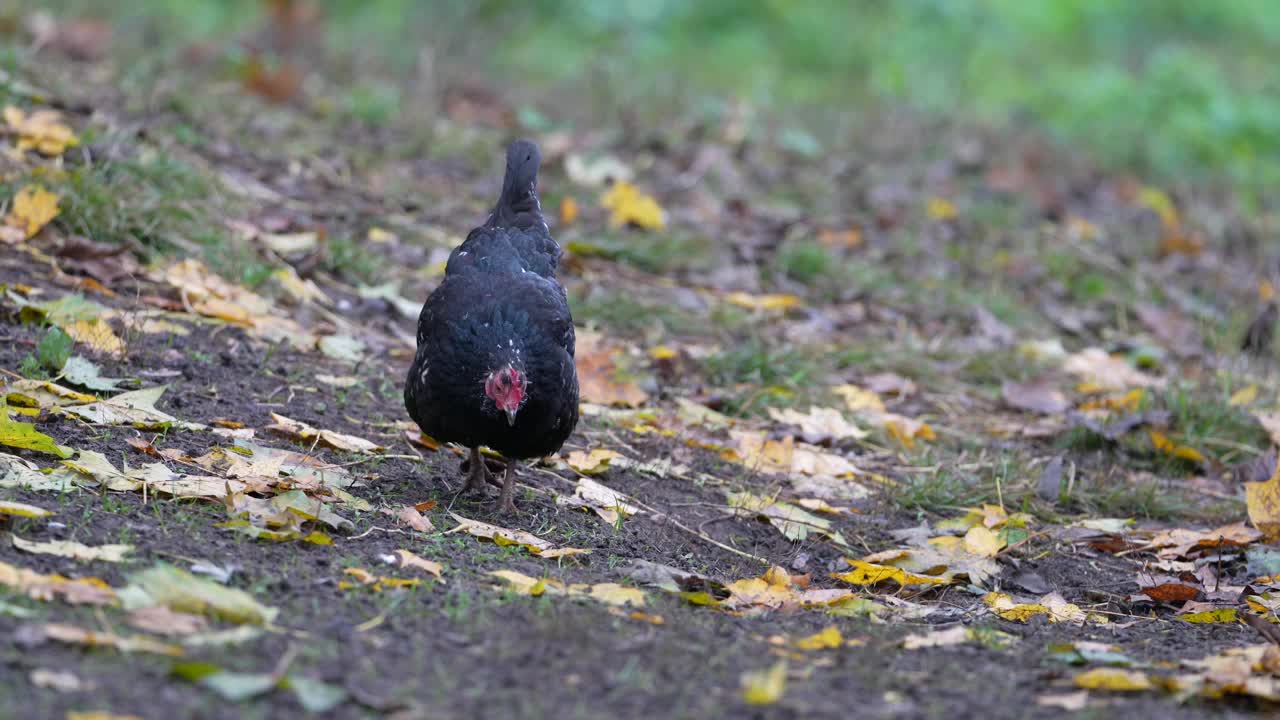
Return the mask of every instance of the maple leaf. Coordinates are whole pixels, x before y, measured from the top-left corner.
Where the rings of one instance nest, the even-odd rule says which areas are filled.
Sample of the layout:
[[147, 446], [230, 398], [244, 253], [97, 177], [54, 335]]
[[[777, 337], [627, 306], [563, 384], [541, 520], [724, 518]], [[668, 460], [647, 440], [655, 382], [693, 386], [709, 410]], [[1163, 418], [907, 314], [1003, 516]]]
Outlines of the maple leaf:
[[619, 180], [601, 197], [601, 206], [610, 211], [609, 223], [611, 227], [620, 228], [629, 225], [648, 230], [663, 230], [666, 224], [665, 214], [662, 208], [653, 197], [644, 193], [628, 182]]
[[34, 237], [39, 231], [59, 214], [58, 196], [38, 185], [24, 186], [14, 197], [11, 210], [5, 220], [5, 224], [22, 229], [28, 239]]

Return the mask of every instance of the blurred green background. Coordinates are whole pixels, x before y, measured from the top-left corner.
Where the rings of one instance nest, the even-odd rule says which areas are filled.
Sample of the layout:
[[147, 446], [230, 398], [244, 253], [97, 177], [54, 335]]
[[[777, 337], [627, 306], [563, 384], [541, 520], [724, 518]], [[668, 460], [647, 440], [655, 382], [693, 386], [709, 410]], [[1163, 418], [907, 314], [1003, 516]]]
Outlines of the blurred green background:
[[[383, 78], [407, 77], [427, 46], [434, 66], [475, 73], [533, 100], [543, 93], [576, 99], [580, 107], [628, 108], [660, 118], [673, 107], [723, 113], [729, 101], [746, 100], [766, 114], [810, 127], [819, 143], [841, 142], [833, 133], [856, 131], [858, 115], [888, 105], [983, 122], [1032, 125], [1078, 147], [1109, 168], [1130, 170], [1167, 183], [1227, 182], [1256, 197], [1280, 179], [1280, 75], [1272, 70], [1280, 47], [1280, 11], [1268, 0], [806, 0], [622, 0], [428, 1], [402, 0], [331, 0], [323, 3], [325, 47], [356, 63], [381, 65]], [[100, 14], [155, 47], [232, 37], [261, 23], [263, 0], [140, 0], [108, 6], [101, 2], [57, 0], [41, 4], [59, 12]], [[412, 88], [408, 82], [361, 86], [355, 74], [349, 101], [370, 116], [395, 115]]]

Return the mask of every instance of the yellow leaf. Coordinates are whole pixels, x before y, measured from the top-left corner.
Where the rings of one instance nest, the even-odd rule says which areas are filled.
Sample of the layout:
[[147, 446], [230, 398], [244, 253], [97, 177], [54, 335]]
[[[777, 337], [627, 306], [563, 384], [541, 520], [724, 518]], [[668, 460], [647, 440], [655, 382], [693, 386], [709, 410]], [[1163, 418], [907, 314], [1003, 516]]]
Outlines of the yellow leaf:
[[846, 573], [838, 574], [833, 574], [833, 577], [855, 585], [873, 585], [884, 581], [891, 580], [903, 586], [912, 585], [929, 585], [950, 584], [948, 578], [924, 575], [908, 572], [900, 568], [884, 565], [873, 564], [862, 560], [846, 559], [855, 570]]
[[382, 228], [374, 226], [368, 229], [367, 234], [367, 238], [370, 242], [377, 243], [390, 243], [397, 240], [396, 235]]
[[1252, 524], [1270, 540], [1280, 537], [1280, 463], [1276, 470], [1268, 480], [1261, 482], [1245, 482], [1247, 511]]
[[1004, 619], [1013, 621], [1026, 622], [1033, 616], [1041, 614], [1049, 614], [1048, 608], [1039, 604], [1020, 604], [1013, 601], [1012, 597], [1005, 593], [990, 592], [983, 597], [983, 602], [991, 608], [994, 613]]
[[1151, 689], [1155, 687], [1144, 672], [1116, 668], [1098, 668], [1075, 675], [1074, 682], [1077, 687], [1088, 689], [1120, 691], [1138, 691]]
[[14, 501], [6, 501], [0, 500], [0, 515], [34, 518], [44, 517], [52, 515], [52, 512], [36, 506]]
[[39, 231], [59, 214], [58, 196], [37, 185], [24, 187], [14, 196], [11, 210], [6, 220], [6, 224], [22, 228], [28, 238], [34, 237]]
[[410, 567], [419, 569], [431, 574], [445, 582], [442, 578], [443, 566], [439, 563], [427, 560], [406, 549], [399, 549], [395, 551], [399, 557], [399, 562], [401, 567]]
[[649, 349], [648, 353], [649, 357], [655, 360], [666, 360], [676, 358], [678, 355], [677, 351], [666, 345], [658, 345]]
[[38, 110], [28, 114], [15, 106], [6, 106], [3, 111], [3, 117], [11, 132], [18, 136], [16, 146], [19, 151], [34, 149], [46, 156], [54, 156], [62, 154], [66, 149], [78, 145], [78, 140], [72, 130], [60, 121], [61, 117], [58, 112], [51, 110]]
[[865, 410], [880, 413], [886, 412], [886, 408], [883, 401], [879, 395], [873, 391], [851, 384], [845, 384], [831, 388], [834, 392], [842, 397], [845, 401], [847, 409], [855, 412]]
[[90, 346], [99, 352], [119, 357], [124, 353], [126, 347], [123, 342], [114, 332], [109, 324], [102, 320], [78, 320], [63, 326], [64, 330], [76, 341]]
[[604, 195], [601, 200], [601, 205], [610, 212], [609, 224], [615, 228], [633, 225], [642, 229], [661, 230], [665, 228], [665, 212], [653, 197], [643, 193], [628, 182], [618, 180]]
[[1178, 212], [1169, 196], [1164, 192], [1154, 187], [1144, 187], [1139, 194], [1139, 202], [1156, 213], [1167, 230], [1172, 230], [1180, 227], [1180, 220]]
[[275, 431], [305, 443], [314, 441], [318, 438], [321, 445], [350, 452], [370, 453], [379, 451], [385, 448], [372, 442], [356, 436], [334, 432], [329, 430], [319, 430], [300, 421], [294, 420], [272, 412], [271, 416], [276, 423], [266, 428]]
[[973, 639], [970, 628], [960, 625], [948, 629], [929, 632], [925, 634], [912, 634], [904, 638], [903, 647], [908, 650], [925, 648], [942, 647], [966, 643]]
[[828, 626], [818, 633], [796, 640], [793, 644], [798, 648], [804, 650], [814, 650], [836, 648], [843, 645], [843, 635], [837, 626]]
[[566, 461], [571, 468], [588, 475], [595, 475], [604, 472], [613, 458], [620, 457], [618, 452], [611, 450], [598, 448], [586, 453], [579, 451], [571, 451]]
[[110, 544], [92, 547], [73, 541], [58, 541], [36, 542], [26, 540], [16, 535], [12, 535], [12, 542], [15, 548], [29, 553], [51, 555], [73, 559], [79, 561], [93, 561], [122, 562], [126, 554], [132, 550], [133, 546], [125, 544]]
[[560, 223], [565, 226], [572, 224], [577, 218], [579, 214], [579, 209], [576, 201], [571, 196], [566, 196], [562, 198], [559, 210]]
[[767, 705], [775, 703], [783, 696], [786, 687], [787, 669], [787, 660], [780, 660], [768, 669], [747, 672], [742, 674], [742, 698], [749, 705]]
[[934, 197], [929, 200], [926, 209], [927, 214], [930, 219], [941, 221], [947, 221], [954, 220], [957, 216], [957, 211], [953, 203], [944, 198]]
[[1176, 444], [1165, 435], [1157, 431], [1149, 430], [1149, 435], [1154, 447], [1158, 450], [1173, 457], [1199, 463], [1206, 462], [1206, 458], [1198, 451], [1188, 446]]
[[1179, 616], [1179, 619], [1189, 623], [1200, 624], [1235, 623], [1238, 622], [1238, 618], [1237, 609], [1233, 607], [1224, 607], [1187, 614]]
[[1251, 404], [1257, 399], [1260, 390], [1256, 384], [1251, 384], [1232, 394], [1229, 399], [1229, 405], [1234, 406], [1243, 406]]
[[591, 598], [609, 605], [620, 606], [629, 604], [635, 607], [641, 607], [646, 604], [647, 598], [644, 592], [638, 588], [628, 587], [615, 583], [601, 583], [592, 586], [589, 592]]
[[965, 549], [972, 553], [988, 557], [995, 557], [1006, 544], [1001, 538], [999, 534], [985, 526], [979, 525], [969, 529], [964, 538]]
[[82, 645], [92, 647], [109, 647], [125, 652], [145, 652], [176, 657], [182, 656], [184, 652], [183, 647], [160, 642], [145, 636], [124, 637], [109, 633], [99, 632], [61, 623], [50, 623], [39, 627], [45, 637], [62, 643]]
[[798, 296], [790, 294], [772, 294], [754, 295], [743, 292], [730, 292], [724, 296], [725, 301], [737, 306], [752, 310], [767, 311], [778, 311], [801, 306], [801, 300]]

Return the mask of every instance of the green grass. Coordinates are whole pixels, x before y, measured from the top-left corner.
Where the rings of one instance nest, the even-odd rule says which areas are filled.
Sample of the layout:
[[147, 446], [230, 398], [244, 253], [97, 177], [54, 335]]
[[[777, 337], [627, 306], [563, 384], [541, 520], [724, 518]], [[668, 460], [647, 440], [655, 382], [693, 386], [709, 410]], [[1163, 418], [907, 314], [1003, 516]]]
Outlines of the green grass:
[[[628, 117], [664, 128], [675, 110], [709, 124], [724, 122], [739, 97], [761, 108], [786, 107], [785, 123], [761, 116], [750, 124], [750, 133], [801, 156], [818, 153], [881, 103], [902, 103], [939, 116], [1037, 124], [1063, 140], [1090, 148], [1103, 164], [1154, 176], [1170, 183], [1223, 178], [1258, 192], [1280, 181], [1280, 99], [1271, 59], [1280, 35], [1280, 20], [1266, 0], [1131, 0], [1067, 0], [1039, 3], [1007, 0], [960, 4], [927, 0], [786, 3], [710, 0], [706, 2], [598, 3], [587, 0], [539, 0], [513, 5], [490, 0], [421, 6], [410, 0], [389, 0], [373, 7], [354, 0], [324, 1], [326, 21], [315, 39], [326, 48], [326, 75], [336, 96], [324, 99], [337, 114], [366, 122], [385, 122], [413, 107], [421, 47], [431, 47], [436, 62], [478, 68], [494, 77], [520, 76], [519, 115], [544, 125], [584, 118]], [[213, 42], [227, 50], [223, 73], [233, 73], [244, 53], [234, 36], [264, 25], [262, 1], [144, 0], [112, 9], [118, 45], [173, 56], [192, 42]], [[83, 0], [56, 0], [54, 11], [101, 14], [101, 4]], [[376, 74], [407, 79], [393, 84], [358, 81]], [[153, 63], [137, 73], [171, 72], [173, 63]]]

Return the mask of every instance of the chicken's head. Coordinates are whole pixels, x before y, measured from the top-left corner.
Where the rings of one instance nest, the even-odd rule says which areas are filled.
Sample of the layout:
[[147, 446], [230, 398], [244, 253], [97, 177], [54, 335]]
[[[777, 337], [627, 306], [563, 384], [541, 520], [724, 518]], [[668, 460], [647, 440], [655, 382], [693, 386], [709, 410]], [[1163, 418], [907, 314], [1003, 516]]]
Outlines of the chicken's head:
[[518, 368], [511, 364], [507, 364], [491, 372], [487, 375], [484, 388], [486, 397], [492, 400], [498, 410], [502, 411], [506, 415], [509, 425], [514, 425], [517, 413], [525, 397], [527, 380], [524, 375]]

